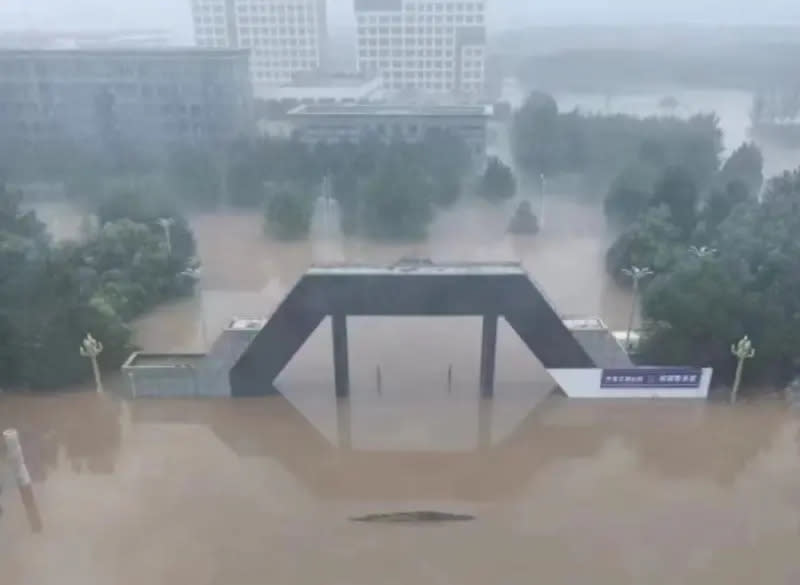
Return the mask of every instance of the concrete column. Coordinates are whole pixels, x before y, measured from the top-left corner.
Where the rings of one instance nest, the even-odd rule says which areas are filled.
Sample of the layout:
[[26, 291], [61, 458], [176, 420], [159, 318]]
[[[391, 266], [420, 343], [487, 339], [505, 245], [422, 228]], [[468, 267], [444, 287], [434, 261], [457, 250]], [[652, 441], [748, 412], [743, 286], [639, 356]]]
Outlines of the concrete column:
[[481, 354], [480, 381], [481, 396], [485, 398], [493, 397], [494, 393], [495, 362], [496, 358], [497, 325], [498, 319], [498, 315], [484, 315], [483, 320]]
[[333, 350], [335, 384], [336, 396], [340, 398], [349, 396], [349, 364], [346, 315], [338, 314], [334, 314], [332, 318]]

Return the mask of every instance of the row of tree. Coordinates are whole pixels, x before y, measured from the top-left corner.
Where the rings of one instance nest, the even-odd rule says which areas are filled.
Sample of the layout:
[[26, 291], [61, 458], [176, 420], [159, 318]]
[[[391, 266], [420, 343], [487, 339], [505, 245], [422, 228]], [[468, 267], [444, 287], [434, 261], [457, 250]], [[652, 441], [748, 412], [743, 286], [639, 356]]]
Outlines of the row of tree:
[[[771, 179], [760, 195], [761, 155], [756, 146], [747, 143], [733, 153], [714, 178], [711, 187], [702, 191], [684, 168], [668, 167], [643, 199], [626, 195], [638, 212], [624, 215], [629, 224], [608, 252], [607, 265], [613, 277], [624, 280], [621, 270], [628, 266], [650, 267], [656, 274], [644, 285], [642, 306], [646, 332], [641, 359], [650, 364], [691, 364], [715, 367], [717, 382], [731, 382], [736, 364], [730, 345], [747, 334], [758, 351], [745, 373], [752, 388], [782, 387], [797, 374], [800, 358], [800, 250], [797, 235], [800, 229], [800, 170]], [[619, 219], [622, 197], [614, 187], [610, 194], [607, 208]]]
[[[417, 239], [425, 237], [437, 210], [452, 206], [468, 188], [474, 174], [473, 160], [463, 141], [447, 132], [430, 132], [421, 143], [414, 144], [365, 141], [353, 144], [321, 145], [314, 148], [292, 141], [271, 140], [239, 146], [231, 186], [234, 201], [240, 205], [255, 206], [265, 201], [266, 228], [269, 233], [281, 239], [303, 238], [309, 233], [314, 203], [323, 190], [319, 186], [329, 180], [330, 195], [338, 201], [343, 232], [374, 239]], [[480, 195], [491, 201], [504, 201], [516, 193], [516, 181], [510, 169], [497, 159], [492, 158], [476, 186]]]
[[459, 136], [443, 131], [429, 131], [419, 143], [386, 143], [376, 138], [354, 143], [308, 145], [291, 139], [265, 138], [238, 142], [225, 149], [213, 151], [184, 146], [174, 150], [160, 161], [134, 152], [92, 156], [78, 148], [54, 147], [50, 150], [16, 154], [19, 159], [5, 169], [19, 182], [44, 180], [64, 184], [68, 197], [92, 208], [103, 205], [108, 192], [126, 191], [150, 194], [154, 199], [170, 201], [186, 210], [211, 209], [224, 205], [265, 210], [268, 233], [283, 239], [304, 237], [309, 230], [313, 205], [325, 180], [331, 180], [332, 195], [340, 204], [343, 228], [347, 233], [382, 239], [404, 239], [424, 237], [437, 210], [454, 204], [465, 190], [474, 191], [492, 202], [510, 199], [516, 191], [516, 181], [509, 168], [496, 159], [490, 160], [487, 169], [479, 169], [466, 144]]
[[194, 240], [183, 219], [167, 209], [142, 205], [133, 211], [130, 193], [120, 192], [110, 197], [98, 211], [99, 221], [82, 242], [53, 243], [35, 213], [23, 211], [19, 194], [0, 186], [0, 387], [27, 387], [35, 390], [62, 387], [83, 381], [91, 375], [90, 364], [79, 353], [80, 343], [88, 331], [102, 341], [105, 348], [99, 359], [104, 367], [117, 368], [131, 351], [128, 321], [166, 299], [191, 291], [195, 280]]
[[696, 184], [704, 188], [716, 173], [722, 148], [722, 135], [715, 115], [698, 115], [687, 120], [671, 117], [656, 117], [642, 118], [626, 115], [586, 115], [577, 110], [566, 113], [559, 112], [558, 104], [552, 96], [534, 91], [514, 116], [512, 127], [512, 146], [518, 168], [532, 175], [544, 174], [549, 178], [554, 175], [569, 174], [582, 175], [595, 190], [598, 184], [606, 184], [638, 158], [658, 167], [677, 165], [686, 169]]

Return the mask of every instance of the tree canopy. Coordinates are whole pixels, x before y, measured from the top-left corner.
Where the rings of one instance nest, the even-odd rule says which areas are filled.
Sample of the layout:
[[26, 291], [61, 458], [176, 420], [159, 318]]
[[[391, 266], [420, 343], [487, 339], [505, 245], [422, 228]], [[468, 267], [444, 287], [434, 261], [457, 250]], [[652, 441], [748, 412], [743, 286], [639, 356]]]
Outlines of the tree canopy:
[[672, 117], [654, 117], [640, 118], [623, 114], [607, 115], [585, 114], [577, 110], [561, 114], [555, 100], [547, 94], [534, 91], [514, 116], [512, 131], [512, 147], [518, 166], [531, 175], [544, 174], [548, 176], [569, 173], [583, 175], [588, 185], [610, 184], [615, 177], [637, 159], [659, 167], [679, 166], [685, 169], [699, 189], [705, 189], [717, 171], [722, 144], [722, 135], [716, 115], [697, 115], [685, 120]]
[[[681, 236], [675, 241], [675, 232], [654, 235], [663, 248], [675, 250], [668, 268], [662, 268], [645, 291], [642, 308], [648, 331], [643, 349], [643, 357], [651, 363], [713, 365], [720, 380], [730, 380], [736, 362], [730, 354], [730, 345], [747, 333], [753, 341], [758, 353], [746, 373], [751, 382], [783, 385], [795, 375], [800, 363], [800, 247], [796, 234], [800, 228], [800, 170], [774, 178], [768, 183], [761, 202], [743, 194], [736, 205], [716, 206], [709, 212], [710, 201], [700, 215], [713, 216], [718, 227], [713, 230], [701, 230], [704, 221], [698, 222], [698, 230], [688, 238]], [[700, 258], [684, 252], [692, 240], [710, 246], [712, 251]], [[722, 209], [728, 209], [728, 217], [723, 217]]]
[[516, 180], [510, 167], [506, 166], [498, 157], [491, 157], [480, 182], [479, 189], [480, 194], [486, 199], [492, 201], [501, 201], [513, 198], [517, 190]]
[[196, 263], [193, 258], [171, 254], [165, 244], [164, 237], [147, 224], [125, 219], [107, 222], [84, 242], [53, 245], [35, 214], [21, 211], [21, 197], [0, 186], [0, 345], [0, 386], [5, 388], [26, 387], [36, 390], [62, 387], [89, 379], [91, 372], [88, 361], [77, 352], [82, 340], [88, 331], [102, 341], [105, 349], [100, 356], [101, 366], [108, 368], [117, 368], [130, 352], [130, 332], [125, 322], [170, 297], [190, 291], [195, 281], [188, 271]]
[[280, 240], [292, 240], [304, 238], [308, 235], [311, 225], [313, 209], [313, 194], [301, 185], [295, 184], [286, 184], [277, 187], [272, 190], [266, 202], [265, 211], [265, 228], [267, 233]]

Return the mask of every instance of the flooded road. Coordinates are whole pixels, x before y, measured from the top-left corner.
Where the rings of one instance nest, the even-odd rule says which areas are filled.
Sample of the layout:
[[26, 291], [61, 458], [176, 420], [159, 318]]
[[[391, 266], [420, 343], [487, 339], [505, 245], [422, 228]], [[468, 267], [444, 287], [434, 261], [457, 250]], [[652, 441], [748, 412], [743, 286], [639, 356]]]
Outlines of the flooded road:
[[[7, 485], [0, 499], [0, 564], [3, 584], [69, 585], [106, 584], [362, 584], [538, 582], [611, 584], [668, 583], [694, 584], [797, 583], [800, 576], [800, 464], [797, 419], [778, 407], [645, 402], [623, 403], [570, 402], [553, 397], [523, 408], [516, 391], [502, 386], [495, 402], [481, 402], [475, 393], [457, 392], [449, 396], [434, 388], [357, 394], [337, 407], [331, 387], [307, 388], [304, 401], [275, 398], [229, 401], [141, 401], [126, 404], [90, 394], [36, 399], [3, 398], [0, 424], [19, 427], [37, 483], [35, 489], [44, 531], [31, 535], [16, 490]], [[473, 521], [430, 525], [353, 523], [353, 515], [427, 510], [476, 516]]]

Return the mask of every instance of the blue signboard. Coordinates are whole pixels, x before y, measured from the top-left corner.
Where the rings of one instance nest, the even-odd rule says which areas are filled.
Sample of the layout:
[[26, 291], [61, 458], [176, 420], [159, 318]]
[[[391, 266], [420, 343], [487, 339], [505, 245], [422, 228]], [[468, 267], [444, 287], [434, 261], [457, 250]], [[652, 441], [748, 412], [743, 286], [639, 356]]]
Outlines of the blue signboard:
[[601, 388], [660, 388], [664, 389], [675, 388], [699, 388], [702, 375], [702, 369], [691, 367], [672, 367], [670, 368], [644, 368], [622, 369], [604, 369], [602, 373]]

